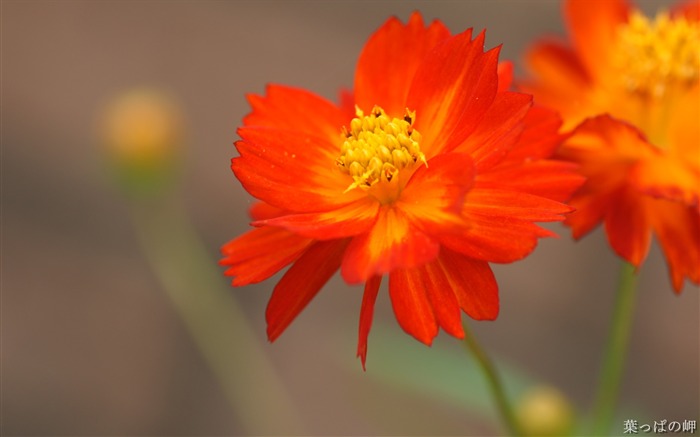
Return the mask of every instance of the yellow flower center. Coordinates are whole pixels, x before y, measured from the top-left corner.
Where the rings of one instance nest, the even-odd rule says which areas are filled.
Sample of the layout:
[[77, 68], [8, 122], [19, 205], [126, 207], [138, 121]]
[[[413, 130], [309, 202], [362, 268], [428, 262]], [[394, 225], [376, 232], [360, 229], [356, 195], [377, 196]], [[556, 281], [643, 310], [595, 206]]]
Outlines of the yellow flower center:
[[658, 14], [652, 22], [638, 11], [634, 11], [627, 24], [620, 29], [619, 36], [620, 44], [617, 48], [617, 64], [622, 73], [621, 78], [627, 90], [654, 98], [663, 97], [669, 86], [676, 85], [687, 86], [698, 80], [700, 72], [700, 25], [683, 17], [672, 19], [664, 12]]
[[365, 116], [361, 110], [356, 107], [356, 118], [352, 119], [349, 131], [344, 126], [342, 132], [345, 138], [341, 148], [341, 154], [336, 163], [339, 169], [352, 177], [353, 181], [347, 188], [346, 192], [356, 188], [367, 190], [382, 184], [397, 184], [399, 172], [405, 169], [411, 169], [420, 163], [427, 164], [425, 156], [420, 149], [421, 136], [417, 130], [413, 128], [415, 113], [407, 109], [403, 119], [388, 117], [381, 107], [375, 106], [369, 115]]

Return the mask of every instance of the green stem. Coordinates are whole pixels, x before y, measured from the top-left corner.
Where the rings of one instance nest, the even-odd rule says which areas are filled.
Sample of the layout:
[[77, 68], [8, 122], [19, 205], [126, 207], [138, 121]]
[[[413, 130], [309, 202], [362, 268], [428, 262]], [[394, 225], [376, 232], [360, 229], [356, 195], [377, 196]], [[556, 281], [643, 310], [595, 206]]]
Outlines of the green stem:
[[611, 428], [614, 415], [614, 410], [618, 397], [628, 345], [633, 318], [636, 292], [637, 278], [634, 266], [626, 262], [622, 264], [611, 329], [603, 362], [593, 413], [594, 435], [607, 435]]
[[476, 339], [466, 322], [462, 326], [464, 326], [465, 336], [463, 342], [464, 347], [474, 356], [485, 376], [501, 416], [508, 430], [510, 435], [515, 437], [524, 435], [522, 431], [511, 406], [505, 393], [501, 380], [493, 363], [476, 340]]
[[[285, 432], [304, 434], [304, 429], [290, 397], [247, 320], [245, 313], [234, 298], [212, 256], [189, 221], [186, 213], [174, 197], [165, 197], [130, 201], [133, 223], [143, 251], [173, 306], [217, 380], [246, 434], [276, 434], [285, 426]], [[274, 411], [275, 421], [270, 421], [267, 415]]]

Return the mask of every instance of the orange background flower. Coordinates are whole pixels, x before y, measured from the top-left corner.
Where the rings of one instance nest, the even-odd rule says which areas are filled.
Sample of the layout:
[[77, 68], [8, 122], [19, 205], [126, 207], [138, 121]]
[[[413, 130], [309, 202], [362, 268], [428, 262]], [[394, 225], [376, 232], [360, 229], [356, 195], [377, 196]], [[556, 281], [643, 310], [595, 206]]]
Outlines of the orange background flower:
[[700, 284], [700, 25], [698, 21], [700, 1], [687, 2], [649, 18], [623, 0], [593, 2], [573, 0], [564, 3], [564, 13], [572, 44], [551, 39], [538, 42], [527, 55], [528, 65], [535, 79], [523, 83], [523, 88], [534, 93], [537, 101], [561, 111], [567, 130], [574, 129], [559, 155], [579, 164], [588, 181], [570, 202], [578, 211], [567, 219], [575, 238], [582, 237], [603, 221], [610, 245], [622, 258], [639, 267], [647, 257], [653, 232], [665, 252], [674, 289], [680, 293], [685, 278]]

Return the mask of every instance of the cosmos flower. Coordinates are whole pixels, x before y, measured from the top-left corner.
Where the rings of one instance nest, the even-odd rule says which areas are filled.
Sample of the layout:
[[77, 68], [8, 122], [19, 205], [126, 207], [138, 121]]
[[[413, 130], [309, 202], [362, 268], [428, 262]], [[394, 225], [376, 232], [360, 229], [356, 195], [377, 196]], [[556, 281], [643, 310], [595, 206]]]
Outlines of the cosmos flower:
[[553, 235], [533, 222], [560, 221], [571, 208], [563, 203], [582, 182], [572, 164], [548, 159], [560, 142], [558, 117], [551, 111], [532, 107], [531, 95], [507, 91], [512, 75], [508, 64], [498, 67], [499, 47], [484, 52], [484, 32], [473, 37], [471, 29], [453, 36], [439, 20], [425, 26], [420, 13], [413, 13], [406, 25], [393, 17], [371, 36], [360, 56], [355, 75], [354, 94], [346, 93], [338, 106], [306, 90], [270, 84], [264, 96], [248, 95], [253, 111], [244, 118], [236, 146], [240, 156], [232, 160], [232, 170], [245, 189], [260, 201], [251, 208], [254, 229], [222, 246], [223, 264], [235, 287], [262, 281], [291, 264], [275, 287], [266, 311], [268, 339], [275, 340], [338, 270], [348, 284], [365, 284], [360, 311], [358, 354], [364, 367], [374, 304], [383, 277], [387, 277], [392, 307], [402, 329], [429, 346], [440, 328], [462, 339], [461, 310], [476, 320], [495, 319], [499, 310], [498, 287], [488, 262], [508, 263], [523, 258], [533, 250], [538, 238]]
[[523, 89], [534, 94], [536, 101], [559, 110], [563, 116], [565, 129], [573, 129], [573, 133], [560, 150], [560, 157], [581, 164], [581, 172], [589, 179], [569, 202], [577, 211], [566, 218], [575, 238], [581, 238], [603, 221], [610, 245], [623, 258], [638, 268], [647, 256], [652, 235], [656, 236], [666, 256], [674, 290], [681, 292], [685, 278], [700, 283], [700, 34], [700, 1], [687, 2], [649, 18], [622, 0], [590, 1], [572, 0], [565, 3], [564, 12], [570, 35], [570, 44], [551, 39], [538, 42], [526, 56], [534, 80], [524, 83]]

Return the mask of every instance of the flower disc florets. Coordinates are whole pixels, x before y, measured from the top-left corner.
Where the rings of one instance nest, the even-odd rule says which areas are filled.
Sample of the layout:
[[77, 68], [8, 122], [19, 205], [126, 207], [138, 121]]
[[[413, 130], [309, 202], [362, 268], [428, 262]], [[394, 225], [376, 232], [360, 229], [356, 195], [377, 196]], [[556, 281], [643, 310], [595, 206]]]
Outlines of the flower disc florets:
[[421, 134], [413, 128], [415, 113], [407, 109], [403, 119], [395, 118], [389, 118], [381, 107], [375, 106], [369, 115], [365, 116], [362, 110], [356, 107], [356, 117], [350, 122], [350, 132], [343, 126], [343, 134], [346, 138], [341, 148], [341, 155], [336, 161], [338, 168], [343, 172], [352, 176], [353, 182], [347, 187], [346, 192], [356, 188], [368, 189], [380, 182], [385, 182], [389, 183], [397, 176], [399, 171], [420, 162], [427, 164], [425, 156], [420, 149]]
[[688, 85], [696, 82], [700, 73], [700, 25], [683, 17], [672, 19], [668, 13], [660, 13], [652, 21], [636, 10], [632, 14], [628, 23], [620, 28], [620, 46], [617, 52], [617, 63], [623, 72], [622, 79], [626, 88], [630, 91], [654, 98], [661, 98], [670, 84]]

